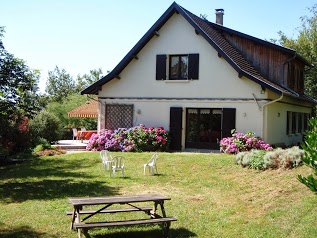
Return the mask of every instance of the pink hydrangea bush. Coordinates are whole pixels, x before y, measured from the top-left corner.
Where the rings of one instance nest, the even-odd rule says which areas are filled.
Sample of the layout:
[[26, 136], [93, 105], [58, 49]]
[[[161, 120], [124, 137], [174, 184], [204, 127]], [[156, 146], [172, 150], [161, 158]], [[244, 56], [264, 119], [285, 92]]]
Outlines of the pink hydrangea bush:
[[253, 149], [264, 150], [273, 150], [272, 146], [266, 143], [262, 140], [257, 137], [254, 136], [255, 133], [251, 132], [243, 133], [236, 132], [233, 129], [232, 133], [232, 137], [223, 138], [220, 142], [220, 151], [224, 153], [231, 154], [236, 154], [243, 151], [249, 151]]
[[113, 133], [111, 130], [103, 130], [98, 134], [93, 134], [90, 139], [88, 145], [86, 146], [86, 150], [93, 151], [99, 151], [104, 150], [110, 147], [109, 144], [110, 141], [112, 141]]
[[130, 128], [119, 128], [115, 131], [107, 130], [103, 131], [98, 135], [93, 135], [90, 140], [86, 148], [87, 150], [98, 151], [105, 149], [111, 151], [135, 152], [148, 151], [165, 151], [168, 149], [169, 141], [169, 135], [167, 131], [162, 127], [154, 128], [155, 127], [146, 128], [143, 124]]

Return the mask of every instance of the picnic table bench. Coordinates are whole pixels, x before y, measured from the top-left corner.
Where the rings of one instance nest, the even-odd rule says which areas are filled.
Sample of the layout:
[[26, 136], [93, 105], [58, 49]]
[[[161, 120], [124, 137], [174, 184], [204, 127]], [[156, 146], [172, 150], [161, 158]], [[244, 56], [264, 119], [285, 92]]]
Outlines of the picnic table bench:
[[[89, 238], [88, 229], [121, 226], [126, 226], [148, 224], [163, 224], [163, 237], [170, 237], [170, 232], [169, 228], [172, 221], [177, 221], [177, 219], [173, 217], [167, 217], [164, 206], [164, 201], [169, 200], [171, 198], [161, 195], [156, 194], [154, 195], [145, 195], [123, 196], [109, 196], [101, 197], [79, 198], [70, 198], [69, 201], [73, 206], [73, 210], [65, 213], [72, 216], [71, 229], [77, 230], [78, 236], [80, 238], [84, 235]], [[86, 220], [98, 214], [124, 213], [122, 212], [143, 212], [149, 216], [146, 218], [127, 220], [88, 222]], [[84, 210], [83, 206], [97, 206], [97, 210]], [[151, 206], [139, 206], [140, 203], [145, 203], [145, 202], [154, 204]], [[119, 207], [113, 208], [112, 205], [119, 205]], [[83, 218], [81, 218], [81, 215], [88, 215]], [[158, 214], [158, 206], [160, 209], [160, 214]]]

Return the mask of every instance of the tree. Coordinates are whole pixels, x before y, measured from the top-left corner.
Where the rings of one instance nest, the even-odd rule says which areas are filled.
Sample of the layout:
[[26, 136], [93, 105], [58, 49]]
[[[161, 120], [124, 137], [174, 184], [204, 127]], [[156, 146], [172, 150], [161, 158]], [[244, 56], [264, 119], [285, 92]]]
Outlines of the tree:
[[96, 129], [97, 125], [97, 121], [96, 118], [72, 118], [68, 117], [67, 112], [87, 102], [87, 97], [79, 94], [82, 90], [94, 83], [100, 79], [102, 75], [102, 69], [96, 69], [90, 70], [90, 74], [85, 74], [82, 76], [78, 75], [76, 81], [63, 69], [59, 69], [57, 65], [53, 71], [49, 71], [49, 75], [45, 90], [49, 95], [49, 100], [48, 104], [45, 104], [45, 97], [41, 97], [39, 101], [42, 105], [46, 106], [46, 110], [53, 115], [59, 120], [60, 126], [63, 132], [62, 134], [62, 138], [67, 138], [71, 137], [71, 132], [70, 128], [77, 127], [84, 127], [88, 129]]
[[[280, 31], [279, 34], [280, 38], [277, 42], [283, 46], [294, 49], [312, 64], [315, 66], [317, 65], [317, 4], [309, 9], [312, 17], [306, 16], [301, 17], [301, 26], [298, 30], [298, 37], [296, 39], [287, 37], [284, 33]], [[305, 77], [305, 93], [317, 99], [317, 67], [312, 67], [306, 72]]]
[[69, 128], [77, 127], [75, 128], [84, 127], [87, 129], [96, 129], [97, 127], [97, 119], [95, 118], [82, 118], [68, 117], [67, 112], [87, 102], [87, 97], [83, 95], [77, 94], [73, 94], [71, 95], [70, 95], [65, 99], [63, 103], [57, 102], [50, 102], [47, 106], [46, 110], [52, 114], [53, 114], [59, 119], [60, 125], [63, 129], [64, 132], [63, 137], [64, 139], [69, 138], [71, 138], [71, 129]]
[[[1, 148], [10, 151], [14, 151], [18, 138], [22, 132], [18, 129], [24, 122], [26, 118], [31, 118], [36, 114], [39, 109], [38, 104], [38, 85], [40, 74], [38, 70], [32, 70], [27, 66], [23, 60], [14, 57], [14, 55], [7, 52], [1, 39], [4, 33], [4, 28], [0, 26], [0, 126], [0, 154], [1, 152]], [[24, 146], [19, 145], [20, 149]]]
[[60, 103], [64, 102], [67, 97], [73, 94], [79, 94], [83, 90], [100, 79], [102, 76], [102, 72], [101, 68], [97, 69], [90, 70], [90, 74], [85, 74], [82, 76], [78, 75], [76, 80], [73, 80], [72, 76], [67, 73], [65, 69], [60, 69], [57, 65], [54, 70], [49, 72], [48, 81], [47, 79], [45, 91], [49, 96], [51, 102], [56, 102]]
[[50, 143], [57, 141], [62, 138], [61, 137], [61, 133], [62, 133], [59, 119], [53, 114], [44, 110], [35, 116], [33, 120], [31, 120], [30, 125], [32, 136], [34, 140], [33, 143], [35, 145], [43, 138], [47, 140]]
[[102, 76], [103, 73], [101, 68], [97, 69], [90, 70], [90, 74], [85, 74], [82, 76], [78, 75], [77, 78], [77, 83], [76, 92], [80, 93], [82, 91], [86, 88], [88, 87], [99, 80]]
[[[77, 75], [77, 81], [74, 81], [70, 75], [63, 69], [61, 70], [56, 66], [54, 70], [49, 72], [48, 80], [46, 86], [46, 91], [49, 95], [48, 97], [50, 98], [49, 102], [46, 106], [46, 110], [52, 114], [53, 114], [59, 119], [61, 128], [65, 129], [64, 130], [64, 139], [70, 136], [70, 132], [69, 128], [76, 127], [84, 127], [88, 129], [96, 129], [97, 125], [97, 121], [96, 118], [71, 118], [67, 116], [67, 112], [87, 102], [87, 97], [79, 94], [81, 91], [87, 87], [100, 79], [102, 75], [102, 69], [96, 69], [90, 70], [90, 74], [84, 74], [83, 76]], [[40, 101], [41, 105], [45, 105], [45, 99], [43, 96]]]
[[306, 131], [306, 136], [305, 143], [302, 145], [304, 152], [303, 162], [312, 169], [313, 173], [314, 174], [311, 174], [306, 177], [302, 175], [298, 176], [299, 181], [304, 184], [311, 190], [316, 193], [317, 193], [317, 178], [316, 180], [317, 172], [317, 150], [316, 152], [317, 144], [317, 117], [310, 119], [309, 124], [311, 129], [307, 132]]
[[50, 96], [51, 100], [52, 101], [61, 102], [70, 95], [76, 92], [75, 83], [71, 75], [67, 73], [65, 69], [60, 70], [57, 65], [54, 70], [48, 72], [48, 81], [47, 79], [45, 91]]

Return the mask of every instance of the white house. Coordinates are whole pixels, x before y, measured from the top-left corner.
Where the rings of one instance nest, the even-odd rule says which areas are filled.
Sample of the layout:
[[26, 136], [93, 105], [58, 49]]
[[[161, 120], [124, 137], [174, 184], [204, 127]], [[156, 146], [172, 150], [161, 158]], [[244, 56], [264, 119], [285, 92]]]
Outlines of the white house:
[[268, 143], [291, 145], [301, 143], [304, 132], [307, 128], [307, 121], [316, 103], [314, 99], [304, 95], [304, 75], [305, 67], [310, 67], [309, 63], [294, 51], [222, 26], [223, 9], [216, 9], [217, 23], [212, 23], [193, 14], [174, 2], [113, 70], [107, 75], [84, 90], [82, 94], [98, 94], [99, 107], [98, 114], [98, 130], [134, 126], [142, 124], [148, 127], [163, 127], [170, 131], [172, 139], [171, 150], [181, 150], [188, 148], [219, 148], [218, 140], [231, 135], [232, 128], [242, 132], [252, 131]]

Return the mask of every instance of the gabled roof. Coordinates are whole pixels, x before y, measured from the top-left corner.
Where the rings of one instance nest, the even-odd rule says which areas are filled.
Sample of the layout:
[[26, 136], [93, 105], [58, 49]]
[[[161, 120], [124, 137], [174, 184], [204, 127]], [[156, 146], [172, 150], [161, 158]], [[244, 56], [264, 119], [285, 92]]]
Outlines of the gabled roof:
[[279, 85], [265, 78], [248, 62], [246, 58], [242, 56], [240, 52], [227, 41], [218, 31], [221, 30], [244, 37], [263, 45], [263, 44], [277, 49], [286, 53], [294, 55], [306, 65], [310, 65], [306, 60], [298, 55], [294, 50], [277, 45], [242, 33], [208, 21], [197, 16], [183, 8], [175, 2], [174, 2], [138, 42], [112, 71], [107, 75], [81, 92], [81, 94], [97, 94], [98, 92], [104, 84], [115, 78], [120, 78], [120, 74], [124, 69], [137, 55], [142, 49], [157, 33], [160, 29], [170, 18], [175, 13], [182, 15], [194, 28], [197, 34], [199, 34], [209, 43], [213, 46], [218, 53], [218, 55], [224, 58], [238, 73], [240, 77], [244, 76], [261, 85], [261, 86], [279, 94], [284, 94], [295, 97], [299, 97], [305, 100], [311, 101], [311, 99], [301, 96], [295, 92], [281, 85]]

